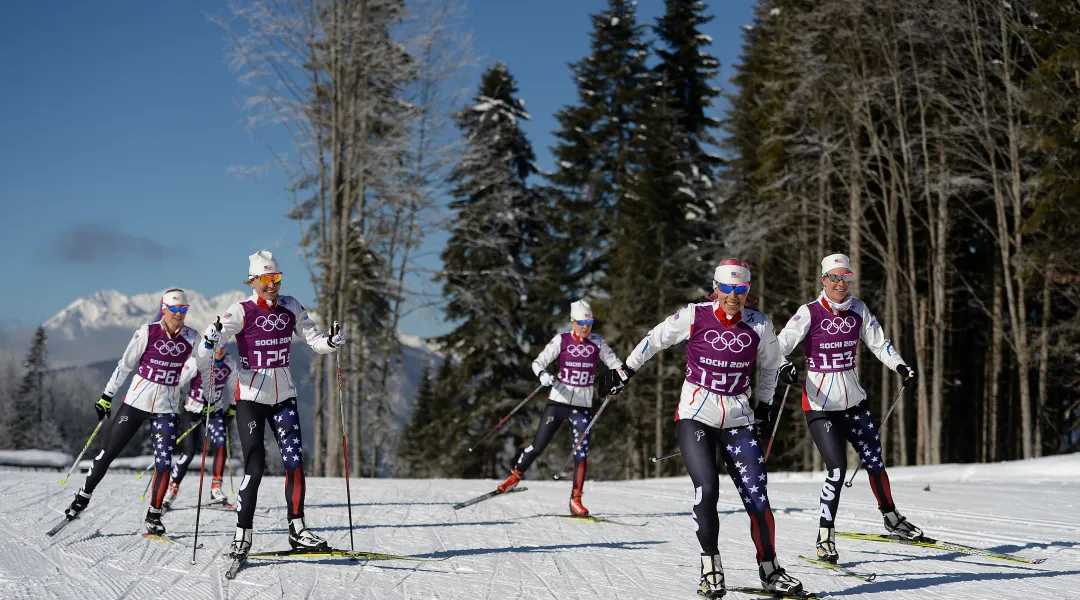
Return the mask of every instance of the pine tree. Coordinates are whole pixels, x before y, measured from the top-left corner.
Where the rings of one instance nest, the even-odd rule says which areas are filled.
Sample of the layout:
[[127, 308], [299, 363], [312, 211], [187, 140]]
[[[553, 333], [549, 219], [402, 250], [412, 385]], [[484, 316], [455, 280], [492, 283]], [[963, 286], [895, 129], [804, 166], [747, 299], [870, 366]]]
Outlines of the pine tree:
[[425, 363], [422, 371], [409, 421], [402, 434], [401, 447], [398, 453], [407, 477], [419, 478], [432, 476], [433, 466], [429, 461], [428, 450], [429, 446], [426, 434], [432, 422], [432, 413], [435, 408], [436, 398], [430, 363]]
[[52, 447], [57, 440], [41, 440], [46, 398], [45, 378], [47, 371], [47, 336], [43, 326], [38, 326], [24, 363], [24, 373], [18, 388], [8, 420], [9, 445], [14, 449], [27, 449], [40, 448], [43, 442], [47, 441]]
[[601, 295], [604, 288], [600, 278], [609, 265], [608, 246], [619, 203], [629, 183], [634, 130], [633, 118], [643, 101], [643, 90], [648, 79], [647, 57], [648, 50], [644, 37], [644, 26], [637, 24], [636, 3], [625, 0], [609, 0], [606, 10], [592, 16], [591, 54], [571, 66], [578, 92], [578, 104], [562, 108], [556, 116], [562, 127], [555, 133], [558, 141], [552, 151], [558, 168], [549, 178], [555, 189], [550, 192], [556, 198], [563, 218], [557, 224], [563, 239], [574, 248], [566, 259], [573, 270], [569, 293], [570, 298]]
[[533, 274], [529, 249], [544, 230], [544, 223], [537, 219], [536, 205], [538, 198], [526, 180], [536, 172], [532, 147], [517, 123], [529, 118], [516, 94], [516, 83], [505, 65], [497, 63], [484, 73], [474, 104], [459, 113], [456, 119], [467, 141], [464, 152], [450, 176], [453, 217], [450, 227], [451, 235], [442, 256], [444, 271], [441, 278], [448, 302], [445, 311], [447, 320], [460, 323], [454, 330], [438, 339], [452, 365], [446, 379], [453, 384], [454, 418], [466, 418], [454, 433], [440, 439], [455, 446], [449, 449], [455, 476], [495, 476], [497, 441], [474, 453], [465, 452], [466, 444], [524, 388], [529, 358], [527, 351], [540, 340], [533, 314], [543, 314], [549, 302], [530, 293]]

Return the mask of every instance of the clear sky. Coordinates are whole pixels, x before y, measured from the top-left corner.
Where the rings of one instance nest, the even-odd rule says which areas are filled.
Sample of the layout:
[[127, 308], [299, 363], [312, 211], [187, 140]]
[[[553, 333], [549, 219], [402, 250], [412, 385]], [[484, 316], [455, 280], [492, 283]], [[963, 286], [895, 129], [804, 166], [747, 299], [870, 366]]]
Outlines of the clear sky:
[[[230, 173], [229, 166], [264, 164], [271, 158], [264, 145], [245, 130], [239, 104], [247, 93], [226, 66], [224, 33], [205, 16], [225, 13], [225, 3], [205, 0], [157, 2], [115, 0], [107, 2], [0, 2], [0, 239], [0, 330], [38, 324], [77, 298], [105, 288], [131, 295], [177, 285], [211, 295], [241, 288], [249, 254], [265, 246], [277, 254], [289, 279], [284, 291], [308, 303], [313, 297], [296, 244], [296, 224], [280, 216], [292, 206], [279, 177], [245, 178]], [[501, 59], [515, 75], [533, 121], [524, 124], [542, 168], [550, 170], [555, 111], [577, 98], [567, 65], [589, 52], [589, 15], [605, 8], [605, 0], [470, 0], [464, 28], [472, 34], [480, 68]], [[707, 3], [715, 19], [704, 31], [714, 39], [711, 51], [722, 62], [721, 85], [726, 87], [741, 46], [742, 26], [751, 22], [751, 0], [713, 0]], [[426, 337], [446, 330], [437, 310], [415, 311], [401, 324], [405, 332]], [[639, 20], [651, 24], [663, 11], [663, 0], [640, 0]], [[428, 244], [429, 254], [437, 255], [442, 237], [434, 236]]]

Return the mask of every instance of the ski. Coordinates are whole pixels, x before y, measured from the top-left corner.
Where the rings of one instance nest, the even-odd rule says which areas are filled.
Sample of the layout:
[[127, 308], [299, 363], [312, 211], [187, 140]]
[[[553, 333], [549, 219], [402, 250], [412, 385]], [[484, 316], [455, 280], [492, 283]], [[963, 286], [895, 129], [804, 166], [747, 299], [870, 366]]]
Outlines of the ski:
[[231, 580], [235, 578], [237, 573], [243, 565], [246, 560], [245, 558], [233, 558], [230, 565], [225, 574], [226, 579]]
[[601, 517], [597, 517], [592, 515], [582, 516], [558, 514], [552, 515], [539, 515], [542, 516], [554, 516], [574, 520], [613, 524], [625, 526], [638, 527], [645, 526], [649, 522], [641, 523], [632, 523], [609, 519]]
[[268, 558], [294, 558], [298, 557], [325, 558], [347, 558], [361, 560], [396, 560], [426, 562], [438, 562], [446, 559], [440, 558], [432, 558], [361, 551], [351, 551], [333, 548], [323, 550], [285, 550], [248, 553], [247, 559]]
[[850, 576], [864, 581], [871, 582], [876, 579], [876, 573], [865, 574], [855, 571], [843, 566], [819, 559], [799, 555], [799, 558], [809, 563], [814, 564], [832, 570], [841, 574]]
[[1047, 558], [1031, 558], [1015, 554], [1010, 554], [972, 546], [939, 540], [923, 536], [917, 540], [910, 540], [892, 535], [855, 532], [836, 532], [836, 536], [845, 538], [872, 541], [878, 541], [896, 543], [920, 547], [932, 548], [977, 556], [1027, 564], [1042, 564]]
[[[791, 593], [777, 592], [758, 587], [738, 586], [726, 587], [726, 592], [733, 592], [757, 596], [761, 596], [784, 599], [816, 600], [823, 597], [806, 591]], [[700, 597], [712, 599], [724, 597], [722, 593], [720, 596], [714, 595], [711, 596], [699, 588], [697, 592]]]
[[[497, 489], [493, 491], [471, 499], [458, 504], [455, 504], [453, 508], [457, 510], [464, 508], [503, 494]], [[529, 488], [526, 487], [517, 487], [505, 493], [513, 493], [525, 491]]]
[[210, 503], [206, 503], [202, 505], [203, 508], [225, 510], [232, 511], [236, 511], [237, 507], [233, 504], [218, 502], [214, 502]]
[[58, 533], [62, 529], [75, 519], [72, 519], [65, 517], [63, 521], [60, 522], [47, 532], [46, 535], [51, 537]]
[[165, 543], [173, 544], [177, 544], [178, 542], [162, 535], [147, 533], [143, 533], [142, 537], [146, 539], [154, 540]]

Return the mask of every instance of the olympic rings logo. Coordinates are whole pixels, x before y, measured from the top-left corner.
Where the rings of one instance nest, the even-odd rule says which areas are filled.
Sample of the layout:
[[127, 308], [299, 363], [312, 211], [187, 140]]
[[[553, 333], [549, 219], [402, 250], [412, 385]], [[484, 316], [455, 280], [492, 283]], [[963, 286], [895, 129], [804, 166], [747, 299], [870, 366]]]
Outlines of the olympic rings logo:
[[752, 337], [746, 332], [736, 334], [732, 331], [726, 331], [720, 332], [716, 330], [707, 330], [704, 335], [705, 341], [718, 351], [729, 350], [736, 352], [741, 352], [750, 346], [753, 341]]
[[580, 344], [578, 345], [572, 345], [567, 347], [567, 351], [572, 357], [579, 358], [587, 358], [592, 356], [596, 351], [596, 347], [592, 345]]
[[220, 382], [225, 381], [229, 374], [225, 369], [215, 369], [214, 372], [215, 381]]
[[188, 348], [183, 342], [176, 342], [169, 340], [158, 340], [154, 345], [154, 347], [161, 355], [178, 356], [188, 350]]
[[271, 315], [258, 317], [255, 321], [255, 326], [265, 331], [270, 332], [274, 330], [282, 331], [287, 327], [290, 321], [288, 315], [272, 314]]
[[852, 317], [841, 318], [841, 316], [829, 319], [823, 320], [821, 325], [825, 332], [831, 335], [835, 335], [839, 333], [849, 333], [856, 325], [856, 319]]

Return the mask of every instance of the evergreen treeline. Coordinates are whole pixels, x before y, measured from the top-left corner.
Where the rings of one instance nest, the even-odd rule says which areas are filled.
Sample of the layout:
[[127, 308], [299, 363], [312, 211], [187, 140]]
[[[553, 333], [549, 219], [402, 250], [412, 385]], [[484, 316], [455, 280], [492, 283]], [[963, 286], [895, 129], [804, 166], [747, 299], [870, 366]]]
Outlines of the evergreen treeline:
[[[527, 117], [507, 66], [495, 64], [456, 121], [467, 143], [451, 175], [453, 214], [441, 281], [454, 331], [439, 339], [448, 359], [425, 381], [401, 447], [406, 475], [502, 477], [533, 430], [544, 401], [537, 398], [494, 438], [471, 454], [465, 449], [537, 385], [528, 365], [550, 335], [567, 326], [569, 301], [585, 296], [593, 302], [600, 332], [622, 357], [660, 320], [708, 292], [713, 264], [730, 255], [749, 261], [755, 273], [751, 297], [781, 328], [797, 307], [818, 295], [817, 261], [831, 252], [846, 252], [856, 265], [855, 295], [865, 299], [919, 378], [890, 421], [886, 439], [892, 464], [1012, 459], [1075, 450], [1079, 276], [1074, 266], [1080, 249], [1080, 10], [1073, 2], [800, 1], [759, 2], [746, 33], [729, 108], [719, 121], [717, 64], [699, 27], [710, 19], [706, 4], [691, 0], [665, 0], [665, 14], [653, 24], [640, 23], [632, 1], [609, 0], [606, 10], [592, 16], [591, 53], [570, 67], [578, 99], [559, 111], [554, 173], [537, 174], [532, 149], [517, 125]], [[671, 419], [683, 373], [682, 348], [673, 348], [652, 361], [596, 424], [591, 475], [616, 479], [680, 473], [677, 460], [650, 466], [647, 457], [675, 448]], [[776, 468], [812, 469], [816, 459], [792, 390], [773, 456]], [[860, 358], [861, 377], [880, 415], [898, 390], [899, 378], [867, 354]], [[566, 459], [558, 440], [535, 469], [540, 473]]]

